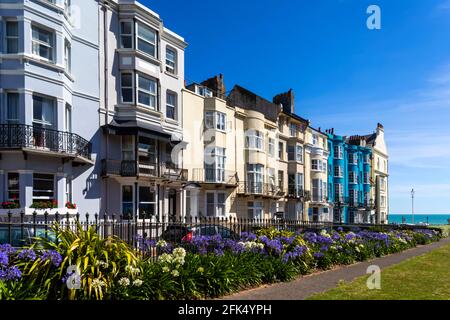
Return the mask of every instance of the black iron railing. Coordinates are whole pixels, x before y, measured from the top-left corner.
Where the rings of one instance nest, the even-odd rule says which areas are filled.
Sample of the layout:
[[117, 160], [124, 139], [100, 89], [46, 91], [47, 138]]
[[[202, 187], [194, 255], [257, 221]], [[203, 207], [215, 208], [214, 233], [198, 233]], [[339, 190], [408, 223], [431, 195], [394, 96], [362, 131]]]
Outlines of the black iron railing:
[[307, 191], [303, 189], [298, 188], [294, 186], [289, 186], [288, 191], [288, 197], [294, 199], [303, 199], [303, 201], [310, 201], [311, 199], [311, 195], [310, 191]]
[[245, 181], [238, 183], [238, 194], [251, 195], [270, 197], [282, 197], [286, 195], [286, 191], [281, 188], [275, 184], [258, 182], [251, 182]]
[[31, 149], [54, 152], [56, 153], [67, 154], [71, 156], [79, 156], [91, 160], [91, 143], [76, 134], [28, 125], [20, 124], [0, 124], [0, 149]]
[[[9, 243], [16, 247], [27, 246], [36, 240], [36, 236], [49, 238], [54, 241], [59, 242], [52, 228], [57, 225], [64, 229], [71, 229], [75, 231], [80, 227], [85, 230], [93, 226], [102, 239], [113, 235], [120, 238], [136, 248], [144, 250], [146, 254], [154, 253], [156, 258], [158, 253], [153, 250], [158, 240], [164, 240], [170, 243], [182, 243], [189, 235], [194, 236], [204, 235], [202, 230], [209, 230], [211, 226], [216, 227], [220, 234], [238, 239], [242, 232], [254, 232], [262, 228], [275, 228], [279, 230], [286, 230], [296, 232], [328, 230], [342, 228], [352, 230], [356, 228], [384, 231], [403, 229], [425, 228], [424, 226], [385, 224], [351, 224], [328, 222], [318, 222], [284, 219], [259, 219], [216, 217], [176, 217], [167, 215], [147, 217], [140, 219], [113, 214], [55, 214], [50, 215], [46, 211], [43, 215], [36, 212], [29, 216], [22, 213], [13, 215], [11, 212], [0, 216], [0, 244]], [[426, 227], [441, 233], [441, 229]]]
[[187, 181], [188, 177], [187, 170], [179, 168], [174, 164], [166, 162], [158, 163], [129, 160], [112, 160], [102, 159], [102, 176], [110, 176], [108, 175], [127, 177], [144, 176], [161, 178], [173, 180]]
[[237, 172], [215, 168], [202, 168], [198, 169], [193, 169], [192, 176], [192, 181], [202, 183], [224, 184], [227, 185], [237, 185], [238, 181], [237, 176]]

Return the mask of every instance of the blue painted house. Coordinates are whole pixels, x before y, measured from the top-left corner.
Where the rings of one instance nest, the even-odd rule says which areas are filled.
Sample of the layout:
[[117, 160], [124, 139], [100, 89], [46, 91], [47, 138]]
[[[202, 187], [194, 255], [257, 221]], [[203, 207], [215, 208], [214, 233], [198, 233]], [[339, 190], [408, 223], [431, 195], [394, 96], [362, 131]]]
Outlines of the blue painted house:
[[332, 208], [334, 222], [341, 223], [369, 223], [373, 222], [372, 215], [373, 200], [371, 202], [371, 161], [372, 153], [371, 149], [365, 146], [365, 140], [358, 136], [347, 137], [336, 135], [333, 129], [327, 131], [329, 148], [330, 152], [329, 159], [328, 177], [329, 201]]

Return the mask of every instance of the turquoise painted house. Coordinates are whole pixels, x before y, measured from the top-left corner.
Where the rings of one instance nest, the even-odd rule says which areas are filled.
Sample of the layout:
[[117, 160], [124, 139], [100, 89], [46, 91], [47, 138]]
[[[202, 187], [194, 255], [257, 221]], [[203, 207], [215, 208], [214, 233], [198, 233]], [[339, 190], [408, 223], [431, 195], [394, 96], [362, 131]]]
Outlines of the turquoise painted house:
[[333, 213], [333, 218], [335, 223], [373, 223], [375, 218], [371, 196], [372, 181], [371, 180], [371, 164], [372, 150], [365, 146], [365, 140], [360, 136], [355, 136], [347, 137], [334, 134], [334, 129], [327, 130], [329, 148], [330, 152], [329, 159], [328, 178], [329, 200]]

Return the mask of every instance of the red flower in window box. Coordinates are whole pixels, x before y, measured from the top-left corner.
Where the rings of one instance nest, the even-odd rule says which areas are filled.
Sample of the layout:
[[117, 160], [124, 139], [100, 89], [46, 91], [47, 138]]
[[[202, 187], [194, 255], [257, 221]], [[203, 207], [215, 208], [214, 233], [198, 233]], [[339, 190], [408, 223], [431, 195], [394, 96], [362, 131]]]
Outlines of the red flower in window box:
[[2, 202], [2, 208], [5, 209], [16, 209], [20, 208], [20, 204], [18, 202], [14, 201], [4, 201], [6, 202]]
[[77, 205], [75, 203], [67, 202], [66, 204], [66, 208], [69, 209], [77, 209]]

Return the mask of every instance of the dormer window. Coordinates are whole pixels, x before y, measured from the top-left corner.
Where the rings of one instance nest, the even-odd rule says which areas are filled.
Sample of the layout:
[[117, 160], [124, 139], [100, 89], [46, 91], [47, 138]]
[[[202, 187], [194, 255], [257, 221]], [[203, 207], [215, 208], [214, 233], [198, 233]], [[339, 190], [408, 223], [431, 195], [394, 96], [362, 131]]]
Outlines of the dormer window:
[[212, 91], [208, 89], [209, 88], [203, 86], [199, 86], [197, 85], [195, 89], [195, 93], [202, 96], [207, 97], [213, 97]]

